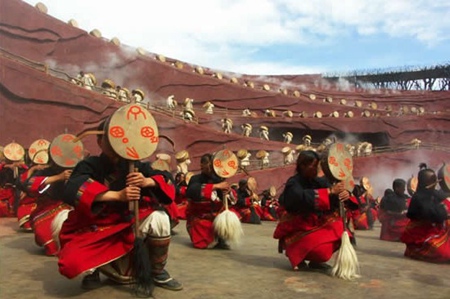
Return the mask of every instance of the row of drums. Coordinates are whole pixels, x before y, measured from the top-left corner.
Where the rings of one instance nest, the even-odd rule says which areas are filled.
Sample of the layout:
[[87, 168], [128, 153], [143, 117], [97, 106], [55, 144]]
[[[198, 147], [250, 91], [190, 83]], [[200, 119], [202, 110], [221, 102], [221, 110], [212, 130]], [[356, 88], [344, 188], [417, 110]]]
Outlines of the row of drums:
[[10, 162], [18, 162], [23, 161], [27, 158], [31, 163], [44, 165], [49, 163], [50, 158], [57, 165], [64, 168], [72, 168], [80, 161], [84, 158], [84, 147], [82, 142], [74, 135], [65, 133], [57, 136], [51, 142], [45, 139], [37, 139], [29, 146], [27, 152], [22, 145], [14, 141], [3, 147], [0, 146], [0, 160], [6, 159]]

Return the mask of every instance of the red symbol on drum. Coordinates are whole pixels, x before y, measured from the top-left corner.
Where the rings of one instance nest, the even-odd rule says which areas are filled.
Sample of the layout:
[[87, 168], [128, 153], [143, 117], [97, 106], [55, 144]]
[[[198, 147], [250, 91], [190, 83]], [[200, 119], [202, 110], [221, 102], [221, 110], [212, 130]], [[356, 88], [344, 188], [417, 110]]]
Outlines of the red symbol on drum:
[[128, 147], [126, 148], [127, 150], [127, 156], [128, 156], [134, 159], [139, 159], [139, 155], [135, 148], [133, 146], [132, 148]]
[[346, 176], [345, 172], [341, 169], [339, 171], [339, 176], [338, 174], [339, 178], [340, 178], [344, 179]]
[[44, 140], [40, 140], [36, 143], [39, 145], [45, 145], [48, 143]]
[[114, 126], [109, 129], [110, 135], [111, 137], [120, 138], [124, 137], [125, 136], [125, 132], [123, 128], [119, 126]]
[[229, 161], [227, 165], [232, 168], [235, 169], [237, 169], [236, 161], [232, 160], [233, 161]]
[[445, 177], [444, 179], [448, 186], [450, 183], [450, 177], [446, 176]]
[[138, 119], [138, 115], [142, 114], [144, 118], [144, 119], [148, 119], [147, 118], [144, 112], [140, 106], [134, 106], [136, 105], [132, 106], [131, 106], [127, 113], [127, 119], [130, 119], [130, 114], [134, 115], [134, 120], [136, 120]]
[[154, 129], [152, 127], [148, 126], [145, 126], [141, 128], [141, 136], [145, 137], [146, 138], [150, 138], [154, 136], [155, 134]]
[[65, 134], [67, 135], [63, 135], [61, 140], [65, 142], [71, 142], [74, 138], [74, 136], [69, 134]]
[[328, 163], [331, 165], [338, 166], [338, 163], [335, 157], [334, 156], [330, 156], [328, 160]]
[[231, 156], [230, 151], [228, 150], [224, 150], [223, 153], [223, 157], [224, 155], [226, 159], [227, 158]]
[[66, 167], [67, 166], [72, 166], [76, 164], [76, 162], [72, 159], [66, 159], [64, 163]]
[[122, 139], [122, 143], [126, 144], [127, 143], [129, 142], [129, 139], [125, 137], [125, 138]]
[[42, 158], [37, 158], [37, 161], [35, 162], [39, 163], [43, 163], [44, 162]]
[[36, 149], [35, 148], [31, 148], [30, 150], [29, 148], [29, 154], [33, 155], [34, 154], [36, 153]]
[[5, 150], [4, 149], [4, 153], [9, 154], [11, 154], [11, 150], [9, 148]]
[[82, 157], [83, 148], [79, 145], [78, 145], [73, 148], [73, 152], [75, 153], [77, 157]]
[[54, 146], [53, 148], [52, 146], [51, 153], [54, 156], [60, 157], [64, 156], [62, 154], [62, 149], [58, 146]]
[[159, 141], [159, 137], [155, 136], [154, 136], [150, 138], [151, 143], [158, 143]]
[[226, 176], [229, 175], [229, 172], [224, 169], [223, 171], [222, 169], [222, 176]]
[[344, 161], [344, 165], [346, 166], [347, 170], [349, 170], [351, 172], [353, 168], [352, 165], [352, 163], [351, 159], [347, 158]]
[[213, 163], [215, 167], [222, 167], [222, 163], [221, 160], [217, 159], [215, 159]]
[[338, 151], [342, 152], [344, 149], [344, 145], [340, 143], [339, 143], [335, 146], [337, 147], [337, 151]]

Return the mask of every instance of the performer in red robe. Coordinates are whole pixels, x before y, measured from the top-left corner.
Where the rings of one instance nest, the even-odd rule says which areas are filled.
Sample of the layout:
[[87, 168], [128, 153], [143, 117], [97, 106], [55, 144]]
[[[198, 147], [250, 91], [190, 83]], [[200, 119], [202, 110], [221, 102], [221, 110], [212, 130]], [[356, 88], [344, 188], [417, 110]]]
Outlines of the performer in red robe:
[[[207, 248], [230, 249], [229, 245], [223, 240], [216, 237], [214, 233], [213, 222], [215, 218], [224, 208], [222, 200], [226, 194], [229, 194], [235, 202], [237, 196], [234, 190], [231, 188], [229, 183], [216, 175], [212, 164], [213, 158], [211, 154], [206, 154], [201, 157], [201, 173], [197, 175], [192, 176], [189, 182], [187, 190], [188, 205], [186, 211], [186, 215], [187, 219], [186, 226], [192, 243], [195, 248], [203, 249]], [[229, 209], [239, 215], [232, 207]]]
[[450, 262], [450, 199], [443, 194], [435, 190], [437, 183], [437, 178], [435, 173], [432, 169], [424, 168], [418, 174], [418, 183], [416, 192], [413, 194], [407, 214], [410, 221], [401, 237], [401, 241], [407, 246], [404, 255], [411, 258], [432, 262]]
[[405, 194], [406, 186], [406, 181], [402, 179], [395, 179], [393, 182], [393, 190], [387, 189], [391, 191], [386, 192], [380, 203], [379, 216], [379, 220], [381, 224], [380, 239], [388, 241], [400, 241], [400, 238], [404, 231], [409, 220], [406, 216], [407, 209], [409, 204], [409, 197]]
[[[35, 195], [31, 196], [28, 192], [23, 192], [23, 196], [22, 194], [19, 205], [17, 212], [17, 216], [20, 228], [26, 231], [32, 231], [31, 216], [30, 218], [31, 213], [37, 208], [36, 199]], [[21, 174], [20, 178], [20, 182], [22, 186], [26, 186], [26, 182], [36, 171], [41, 170], [48, 167], [46, 163], [45, 165], [34, 165], [28, 168], [25, 172]]]
[[[274, 233], [274, 238], [279, 240], [279, 251], [285, 250], [291, 264], [295, 270], [306, 268], [326, 270], [332, 267], [325, 263], [331, 258], [333, 253], [340, 248], [341, 238], [344, 231], [343, 221], [339, 214], [339, 201], [348, 201], [350, 194], [345, 188], [342, 182], [330, 186], [329, 182], [323, 177], [318, 179], [319, 156], [316, 152], [308, 150], [300, 153], [297, 160], [296, 174], [288, 179], [280, 199], [280, 207], [283, 211]], [[352, 197], [353, 203], [352, 208], [357, 207], [356, 200]], [[309, 261], [308, 266], [305, 261]]]
[[366, 230], [373, 229], [373, 224], [377, 219], [378, 215], [376, 202], [372, 195], [369, 194], [363, 187], [359, 185], [355, 185], [353, 193], [359, 204], [359, 208], [355, 210], [351, 210], [347, 211], [347, 215], [353, 226], [357, 230]]
[[172, 290], [181, 290], [182, 286], [177, 280], [173, 279], [165, 269], [167, 261], [171, 227], [169, 218], [164, 209], [163, 205], [171, 203], [175, 195], [175, 190], [171, 174], [165, 171], [153, 170], [149, 163], [135, 162], [136, 171], [129, 173], [129, 162], [118, 156], [113, 150], [105, 138], [99, 135], [98, 143], [103, 153], [99, 156], [91, 156], [78, 163], [66, 185], [64, 200], [74, 207], [63, 225], [59, 235], [61, 247], [59, 254], [59, 272], [68, 278], [74, 278], [80, 275], [87, 275], [83, 278], [82, 286], [88, 289], [95, 288], [101, 285], [99, 271], [114, 281], [125, 284], [134, 282], [132, 263], [132, 254], [135, 242], [133, 227], [134, 220], [133, 213], [129, 209], [129, 202], [139, 200], [139, 206], [140, 230], [148, 249], [152, 275], [154, 281], [156, 285]]
[[[21, 190], [19, 186], [20, 184], [20, 176], [28, 169], [27, 165], [22, 162], [1, 162], [0, 165], [0, 217], [13, 217], [17, 216], [17, 210], [21, 199], [25, 194]], [[14, 169], [16, 166], [18, 169], [18, 176], [16, 179], [14, 176]]]
[[71, 206], [63, 202], [62, 198], [64, 191], [64, 186], [65, 182], [69, 177], [72, 171], [63, 169], [53, 164], [51, 167], [34, 172], [31, 177], [24, 182], [24, 188], [29, 196], [35, 199], [36, 205], [30, 215], [30, 221], [35, 237], [35, 241], [38, 246], [44, 247], [46, 255], [56, 255], [58, 251], [58, 247], [53, 239], [52, 232], [52, 222], [56, 215], [63, 210], [72, 210]]
[[262, 194], [261, 205], [263, 212], [262, 220], [271, 221], [277, 221], [278, 219], [278, 214], [279, 204], [278, 199], [270, 194], [270, 189], [265, 189]]
[[257, 224], [261, 224], [261, 218], [263, 215], [263, 211], [259, 203], [257, 194], [256, 194], [250, 190], [247, 184], [247, 180], [243, 179], [239, 181], [239, 186], [237, 190], [237, 194], [238, 198], [235, 207], [237, 211], [241, 217], [241, 222], [246, 223]]
[[185, 174], [181, 172], [180, 172], [178, 173], [177, 173], [175, 178], [176, 184], [176, 192], [175, 203], [177, 204], [178, 214], [178, 218], [181, 219], [186, 220], [186, 210], [188, 201], [186, 196], [187, 186]]

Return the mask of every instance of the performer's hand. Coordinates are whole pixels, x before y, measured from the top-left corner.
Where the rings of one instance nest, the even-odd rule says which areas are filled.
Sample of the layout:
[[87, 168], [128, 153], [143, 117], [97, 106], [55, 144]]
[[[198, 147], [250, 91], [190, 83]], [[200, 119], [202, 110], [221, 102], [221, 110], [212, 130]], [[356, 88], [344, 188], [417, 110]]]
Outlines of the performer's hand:
[[346, 191], [344, 185], [344, 183], [343, 182], [339, 182], [335, 184], [330, 188], [330, 193], [332, 194], [339, 195], [341, 192]]
[[340, 201], [344, 201], [349, 199], [350, 197], [350, 195], [348, 191], [346, 190], [343, 191], [338, 194], [339, 198]]
[[[147, 180], [151, 178], [147, 178], [140, 172], [132, 172], [127, 175], [127, 179], [126, 182], [127, 186], [134, 185], [132, 186], [145, 187], [149, 187], [150, 182]], [[152, 178], [151, 180], [153, 182], [154, 182]]]
[[63, 181], [67, 181], [70, 177], [72, 173], [72, 170], [64, 170], [64, 171], [60, 173], [60, 179]]
[[225, 181], [221, 182], [216, 184], [214, 184], [213, 188], [215, 189], [219, 189], [225, 192], [228, 192], [230, 187], [229, 183]]
[[122, 189], [120, 197], [121, 201], [134, 201], [139, 200], [141, 195], [140, 194], [141, 188], [137, 186], [127, 186], [126, 188]]

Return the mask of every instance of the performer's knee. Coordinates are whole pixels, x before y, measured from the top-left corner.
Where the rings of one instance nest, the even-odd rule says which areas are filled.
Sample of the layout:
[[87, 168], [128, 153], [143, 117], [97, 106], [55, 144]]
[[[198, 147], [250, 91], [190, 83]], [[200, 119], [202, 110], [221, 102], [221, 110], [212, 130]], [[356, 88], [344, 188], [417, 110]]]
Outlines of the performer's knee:
[[143, 221], [140, 227], [141, 232], [145, 235], [156, 237], [162, 237], [169, 236], [171, 228], [169, 216], [163, 211], [154, 211]]

